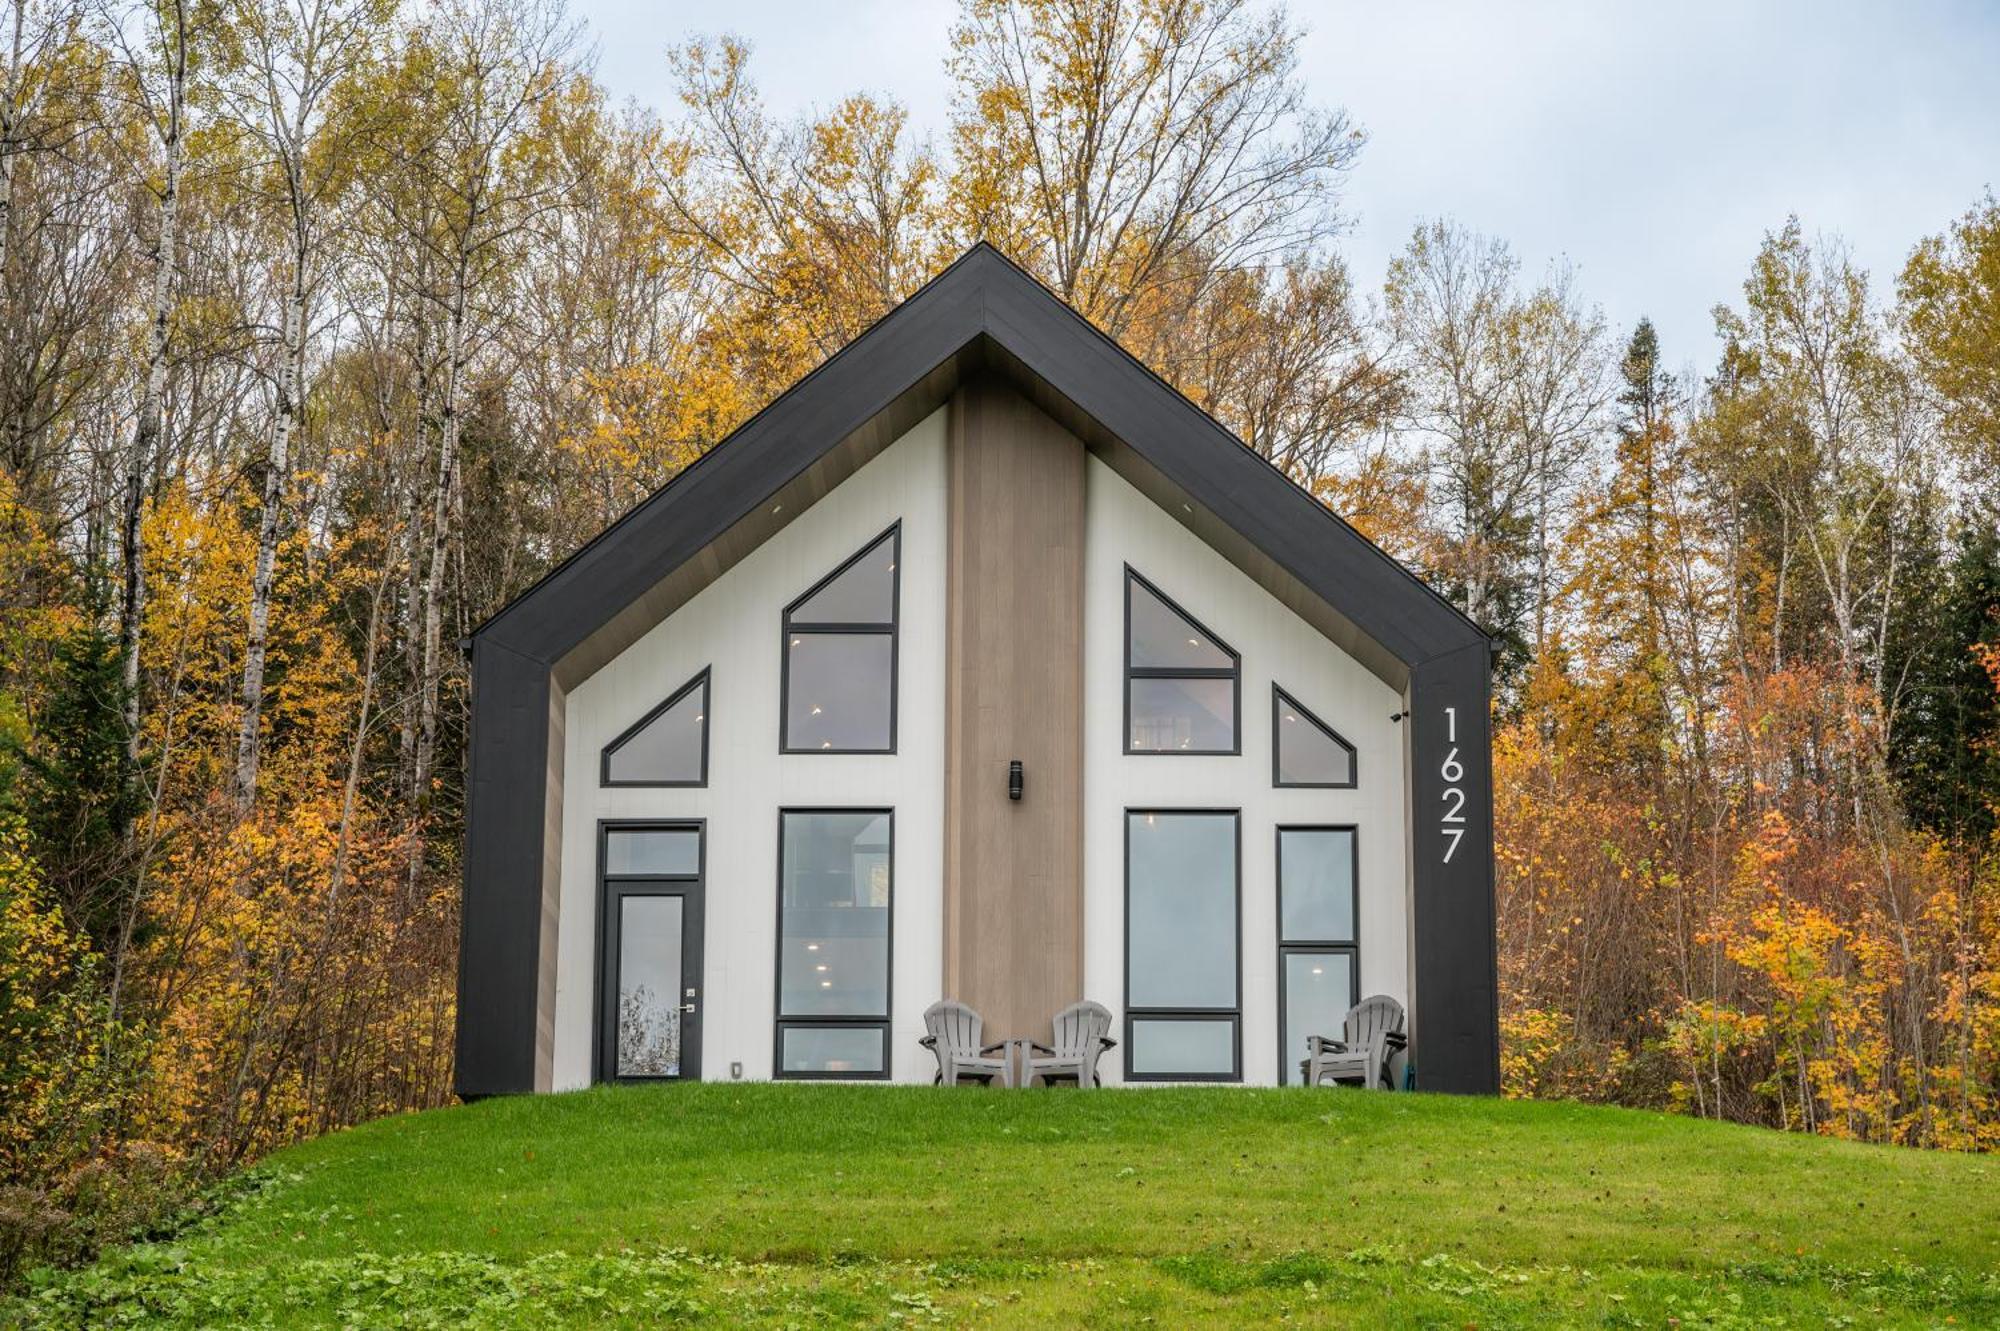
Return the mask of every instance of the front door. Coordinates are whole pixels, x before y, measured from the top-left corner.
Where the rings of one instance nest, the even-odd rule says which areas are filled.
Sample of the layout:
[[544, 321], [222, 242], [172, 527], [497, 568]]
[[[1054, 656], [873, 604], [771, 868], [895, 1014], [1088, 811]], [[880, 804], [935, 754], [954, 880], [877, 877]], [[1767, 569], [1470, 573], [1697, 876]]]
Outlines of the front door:
[[698, 822], [605, 822], [600, 829], [600, 933], [597, 1080], [699, 1080], [701, 1039], [703, 826]]

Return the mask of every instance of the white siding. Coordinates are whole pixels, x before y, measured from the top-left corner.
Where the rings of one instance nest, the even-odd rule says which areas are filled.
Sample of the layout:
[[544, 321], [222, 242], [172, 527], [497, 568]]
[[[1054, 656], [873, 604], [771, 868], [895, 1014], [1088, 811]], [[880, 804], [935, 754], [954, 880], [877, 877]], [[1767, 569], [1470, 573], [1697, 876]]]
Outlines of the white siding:
[[[940, 409], [568, 695], [553, 1084], [559, 1090], [589, 1083], [597, 940], [596, 828], [601, 819], [700, 818], [708, 825], [702, 1073], [723, 1080], [738, 1061], [749, 1079], [772, 1074], [778, 808], [794, 805], [895, 808], [891, 1063], [895, 1080], [929, 1081], [932, 1059], [917, 1045], [923, 1009], [940, 996], [946, 549], [945, 412]], [[1408, 999], [1405, 767], [1399, 696], [1096, 459], [1088, 467], [1085, 591], [1085, 993], [1124, 1015], [1123, 816], [1126, 807], [1228, 807], [1242, 810], [1243, 1072], [1248, 1083], [1277, 1080], [1275, 829], [1280, 824], [1355, 824], [1359, 829], [1361, 991]], [[903, 526], [897, 755], [780, 755], [779, 746], [781, 611], [790, 601], [898, 519]], [[1231, 645], [1243, 659], [1240, 756], [1127, 756], [1123, 754], [1123, 571], [1127, 562]], [[699, 789], [600, 788], [599, 755], [605, 744], [706, 665], [711, 672], [709, 786]], [[1273, 679], [1358, 748], [1358, 790], [1281, 790], [1271, 787], [1270, 689]], [[1123, 1048], [1106, 1061], [1107, 1079], [1118, 1080]]]
[[[917, 1045], [924, 1012], [941, 984], [945, 524], [944, 409], [938, 410], [569, 694], [553, 1083], [558, 1090], [589, 1084], [597, 945], [596, 826], [604, 818], [701, 818], [708, 824], [702, 1070], [707, 1079], [727, 1079], [733, 1061], [753, 1080], [771, 1075], [773, 1047], [778, 808], [802, 806], [886, 806], [895, 808], [891, 1059], [898, 1080], [928, 1080], [930, 1056]], [[787, 604], [897, 520], [902, 522], [897, 754], [889, 755], [781, 755], [779, 749], [781, 615]], [[604, 745], [706, 665], [711, 669], [709, 785], [700, 789], [599, 788], [599, 755]]]
[[[1242, 1053], [1244, 1081], [1272, 1085], [1277, 1079], [1276, 826], [1299, 824], [1355, 824], [1358, 828], [1360, 993], [1387, 993], [1408, 1005], [1405, 768], [1400, 696], [1094, 457], [1088, 471], [1085, 591], [1086, 993], [1124, 1016], [1124, 810], [1131, 807], [1196, 807], [1241, 809]], [[1241, 655], [1241, 755], [1126, 755], [1123, 751], [1124, 568], [1129, 564]], [[1272, 786], [1270, 691], [1274, 678], [1296, 699], [1357, 747], [1356, 789], [1277, 789]], [[1117, 1079], [1123, 1047], [1106, 1060], [1107, 1080]]]

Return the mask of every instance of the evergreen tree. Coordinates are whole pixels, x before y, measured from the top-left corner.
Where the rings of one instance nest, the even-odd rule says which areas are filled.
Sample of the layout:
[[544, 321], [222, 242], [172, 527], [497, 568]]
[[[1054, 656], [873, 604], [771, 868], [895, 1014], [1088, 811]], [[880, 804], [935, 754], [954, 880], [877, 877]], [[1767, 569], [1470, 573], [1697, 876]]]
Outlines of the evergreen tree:
[[133, 824], [144, 804], [127, 766], [122, 664], [117, 636], [92, 617], [55, 644], [46, 691], [22, 753], [19, 791], [9, 793], [26, 817], [29, 850], [73, 926], [83, 932], [95, 952], [109, 953], [119, 938], [131, 859], [123, 830]]
[[1889, 760], [1912, 821], [1949, 836], [1982, 842], [1994, 829], [1996, 802], [2000, 802], [2000, 706], [1991, 681], [1973, 653], [1974, 644], [2000, 642], [2000, 515], [1989, 507], [1969, 513], [1946, 557], [1912, 571], [1892, 635], [1891, 678], [1901, 677], [1903, 700], [1894, 716], [1889, 745]]

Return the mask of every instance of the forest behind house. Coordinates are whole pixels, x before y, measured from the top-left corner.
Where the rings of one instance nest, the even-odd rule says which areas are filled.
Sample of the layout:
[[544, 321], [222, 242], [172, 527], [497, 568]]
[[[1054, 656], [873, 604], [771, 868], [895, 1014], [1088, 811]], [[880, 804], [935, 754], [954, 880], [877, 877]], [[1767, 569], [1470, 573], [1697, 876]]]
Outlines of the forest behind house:
[[1598, 1100], [1909, 1146], [1993, 1150], [2000, 1130], [2000, 205], [1989, 192], [1911, 243], [1900, 271], [1860, 272], [1830, 217], [1776, 218], [1715, 310], [1721, 357], [1693, 370], [1646, 325], [1610, 327], [1577, 272], [1524, 266], [1503, 241], [1445, 216], [1417, 228], [1384, 274], [1342, 262], [1343, 194], [1366, 128], [1299, 75], [1297, 23], [1252, 0], [962, 0], [946, 61], [955, 93], [947, 131], [922, 140], [895, 102], [860, 94], [792, 120], [759, 101], [752, 53], [727, 37], [689, 39], [664, 59], [665, 113], [613, 101], [589, 73], [589, 35], [552, 0], [15, 0], [0, 18], [0, 1238], [0, 1279], [26, 1261], [77, 1257], [180, 1204], [194, 1187], [285, 1142], [450, 1098], [467, 688], [460, 640], [474, 625], [984, 237], [1385, 548], [1414, 566], [1503, 643], [1495, 768], [1504, 1077], [1509, 1094]]

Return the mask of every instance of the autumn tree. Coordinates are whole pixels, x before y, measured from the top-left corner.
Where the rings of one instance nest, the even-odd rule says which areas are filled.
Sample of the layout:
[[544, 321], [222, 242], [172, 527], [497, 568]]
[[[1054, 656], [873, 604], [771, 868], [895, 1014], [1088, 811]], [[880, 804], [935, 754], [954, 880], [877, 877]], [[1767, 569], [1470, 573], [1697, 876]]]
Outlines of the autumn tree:
[[233, 791], [238, 807], [247, 810], [256, 792], [272, 584], [295, 443], [303, 424], [307, 354], [315, 303], [324, 282], [318, 261], [333, 223], [328, 206], [350, 180], [357, 142], [369, 126], [358, 116], [330, 118], [339, 86], [357, 75], [394, 8], [384, 0], [237, 0], [230, 12], [231, 36], [240, 54], [227, 91], [231, 110], [254, 144], [264, 192], [278, 219], [281, 248], [275, 385], [267, 454], [263, 460], [256, 567], [249, 605]]
[[1905, 343], [1924, 377], [1941, 402], [1946, 431], [1982, 475], [1990, 478], [2000, 467], [2000, 327], [2000, 203], [1990, 193], [1940, 235], [1923, 239], [1912, 253], [1899, 280], [1900, 314]]
[[1212, 274], [1276, 269], [1294, 254], [1318, 250], [1338, 229], [1338, 185], [1362, 148], [1363, 136], [1343, 111], [1313, 106], [1298, 71], [1299, 31], [1279, 9], [1261, 9], [1245, 0], [1147, 0], [1101, 5], [1072, 0], [964, 0], [952, 39], [954, 163], [947, 195], [956, 239], [988, 238], [1040, 275], [1063, 299], [1114, 336], [1143, 348], [1148, 337], [1134, 326], [1143, 305], [1184, 311], [1199, 301]]

